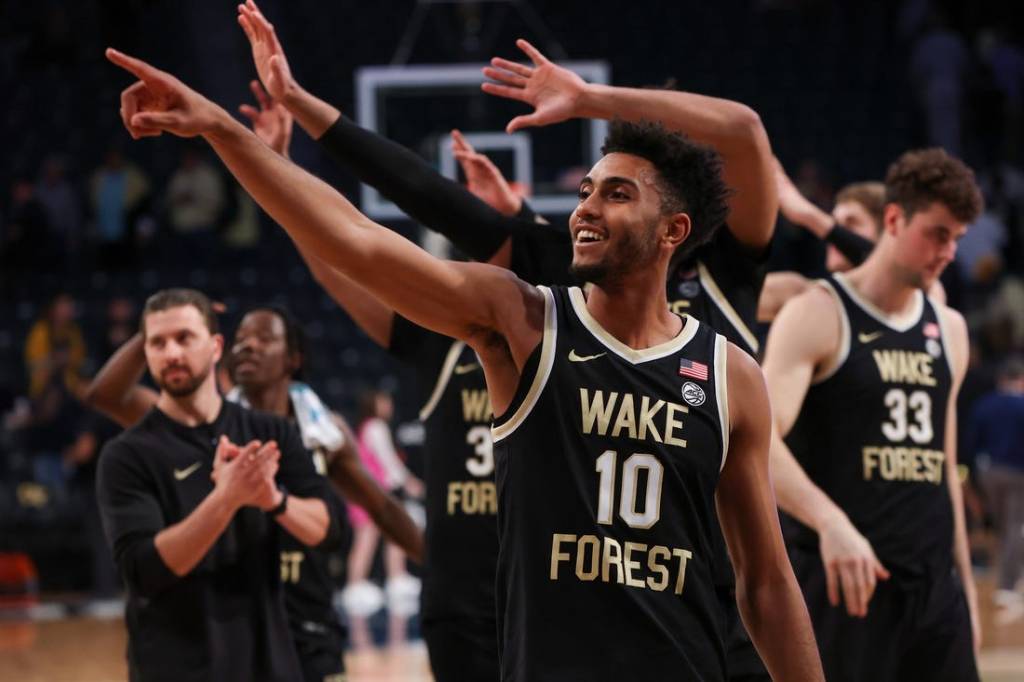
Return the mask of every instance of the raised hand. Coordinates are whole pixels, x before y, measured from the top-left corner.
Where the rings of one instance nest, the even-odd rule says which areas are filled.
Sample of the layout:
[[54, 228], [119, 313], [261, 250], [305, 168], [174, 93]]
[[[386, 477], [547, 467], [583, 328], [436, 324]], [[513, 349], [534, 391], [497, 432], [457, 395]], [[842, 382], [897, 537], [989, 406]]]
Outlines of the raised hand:
[[214, 470], [212, 476], [215, 482], [215, 490], [220, 491], [234, 507], [255, 506], [264, 509], [273, 508], [273, 501], [278, 493], [273, 480], [277, 472], [280, 455], [277, 445], [273, 440], [265, 444], [255, 440], [240, 448], [222, 436], [215, 454]]
[[293, 119], [292, 115], [281, 102], [270, 98], [258, 80], [252, 80], [249, 85], [259, 105], [259, 109], [247, 104], [240, 105], [239, 111], [250, 120], [255, 134], [272, 149], [286, 158], [290, 158], [288, 152], [292, 135], [293, 125]]
[[521, 210], [522, 198], [513, 191], [501, 172], [487, 156], [476, 151], [458, 130], [452, 130], [451, 134], [453, 154], [458, 161], [466, 177], [467, 189], [480, 199], [502, 214], [508, 216], [515, 215]]
[[510, 121], [506, 128], [508, 134], [527, 127], [549, 125], [575, 117], [578, 102], [588, 84], [575, 73], [550, 61], [526, 40], [520, 39], [515, 43], [533, 61], [533, 67], [496, 57], [491, 59], [491, 66], [483, 68], [483, 74], [497, 83], [485, 82], [481, 87], [485, 93], [529, 103], [536, 109], [532, 114], [517, 116]]
[[125, 126], [134, 139], [159, 135], [165, 131], [181, 137], [191, 137], [215, 131], [226, 115], [222, 109], [191, 89], [176, 78], [140, 60], [108, 47], [105, 55], [110, 61], [135, 75], [140, 80], [122, 92], [120, 113]]
[[244, 4], [238, 5], [238, 20], [250, 43], [254, 61], [259, 77], [270, 96], [279, 101], [284, 100], [290, 89], [297, 87], [281, 45], [276, 36], [273, 25], [263, 15], [253, 0], [249, 0]]
[[804, 196], [788, 176], [777, 158], [774, 158], [774, 172], [779, 202], [779, 210], [786, 219], [796, 225], [809, 230], [823, 239], [834, 223], [832, 217]]
[[837, 518], [827, 526], [821, 529], [819, 535], [820, 553], [825, 566], [828, 598], [832, 606], [839, 606], [842, 597], [849, 615], [862, 618], [867, 615], [868, 603], [872, 597], [879, 579], [886, 580], [890, 574], [877, 558], [868, 540], [844, 516]]

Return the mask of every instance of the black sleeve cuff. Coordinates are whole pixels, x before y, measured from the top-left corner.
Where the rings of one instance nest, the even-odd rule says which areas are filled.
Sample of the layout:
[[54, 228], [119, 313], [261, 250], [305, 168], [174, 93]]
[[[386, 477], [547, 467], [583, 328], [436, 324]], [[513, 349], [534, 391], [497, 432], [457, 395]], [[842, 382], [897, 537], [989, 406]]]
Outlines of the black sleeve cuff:
[[874, 249], [875, 243], [841, 226], [836, 223], [825, 237], [825, 241], [833, 245], [855, 266], [863, 263]]

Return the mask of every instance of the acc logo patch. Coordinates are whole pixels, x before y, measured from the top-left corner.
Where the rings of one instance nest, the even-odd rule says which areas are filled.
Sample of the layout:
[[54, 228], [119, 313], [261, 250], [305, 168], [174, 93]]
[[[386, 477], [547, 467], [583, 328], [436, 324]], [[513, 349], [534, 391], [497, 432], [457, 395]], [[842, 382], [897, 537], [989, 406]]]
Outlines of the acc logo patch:
[[706, 400], [706, 395], [704, 390], [699, 386], [692, 382], [685, 382], [681, 389], [682, 396], [685, 402], [692, 406], [696, 407], [702, 405]]
[[925, 345], [926, 352], [934, 358], [939, 358], [942, 354], [942, 348], [940, 342], [933, 338], [927, 338]]

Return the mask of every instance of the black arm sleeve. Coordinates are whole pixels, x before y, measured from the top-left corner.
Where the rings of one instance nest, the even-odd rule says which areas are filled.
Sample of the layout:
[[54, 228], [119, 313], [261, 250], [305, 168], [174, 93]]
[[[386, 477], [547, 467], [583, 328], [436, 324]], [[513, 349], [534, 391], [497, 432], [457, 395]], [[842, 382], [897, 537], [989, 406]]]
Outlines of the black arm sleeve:
[[140, 457], [126, 446], [114, 440], [105, 446], [100, 458], [97, 475], [97, 498], [104, 530], [116, 563], [125, 582], [139, 596], [154, 596], [179, 580], [161, 558], [155, 546], [154, 538], [167, 524], [152, 486], [140, 464]]
[[846, 259], [856, 266], [864, 262], [875, 247], [876, 244], [836, 223], [825, 237], [825, 241], [835, 246]]
[[522, 220], [516, 217], [506, 217], [476, 197], [461, 185], [443, 176], [414, 152], [382, 136], [360, 127], [343, 115], [319, 139], [320, 144], [340, 163], [344, 165], [363, 182], [374, 187], [414, 219], [451, 240], [465, 254], [478, 261], [486, 261], [494, 254]]

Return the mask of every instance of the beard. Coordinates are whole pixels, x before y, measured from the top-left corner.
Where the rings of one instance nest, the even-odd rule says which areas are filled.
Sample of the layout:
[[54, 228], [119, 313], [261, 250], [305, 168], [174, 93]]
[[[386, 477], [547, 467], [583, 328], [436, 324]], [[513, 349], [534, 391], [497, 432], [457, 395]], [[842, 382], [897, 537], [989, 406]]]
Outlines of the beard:
[[187, 374], [187, 378], [183, 382], [172, 383], [165, 380], [164, 375], [168, 370], [166, 370], [158, 377], [154, 377], [155, 382], [161, 390], [166, 392], [174, 398], [182, 398], [194, 394], [207, 378], [212, 370], [212, 364], [198, 374], [193, 374], [190, 368], [183, 366], [177, 366], [171, 369], [183, 371]]
[[588, 282], [603, 288], [613, 287], [628, 276], [636, 272], [649, 269], [657, 259], [657, 247], [655, 236], [658, 225], [657, 221], [653, 221], [639, 231], [625, 231], [622, 236], [616, 243], [606, 250], [600, 261], [583, 264], [571, 263], [569, 273], [580, 282]]

